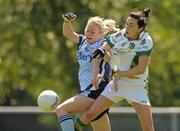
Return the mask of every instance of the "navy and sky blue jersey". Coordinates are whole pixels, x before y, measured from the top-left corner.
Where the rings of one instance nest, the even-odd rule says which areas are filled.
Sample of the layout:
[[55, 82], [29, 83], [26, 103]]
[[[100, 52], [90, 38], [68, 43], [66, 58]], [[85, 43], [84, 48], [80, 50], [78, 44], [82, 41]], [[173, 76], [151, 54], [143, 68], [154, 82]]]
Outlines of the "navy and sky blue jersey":
[[[102, 39], [92, 44], [88, 44], [86, 40], [86, 37], [82, 35], [80, 35], [79, 40], [78, 46], [78, 50], [76, 55], [77, 59], [78, 62], [80, 67], [79, 68], [78, 76], [80, 85], [80, 90], [82, 90], [86, 89], [87, 86], [91, 83], [93, 72], [92, 56], [92, 52], [96, 49], [98, 48], [103, 44], [104, 40], [105, 39]], [[105, 80], [109, 79], [109, 78], [111, 74], [111, 69], [108, 63], [107, 63], [102, 60], [100, 63], [99, 72], [104, 78]]]

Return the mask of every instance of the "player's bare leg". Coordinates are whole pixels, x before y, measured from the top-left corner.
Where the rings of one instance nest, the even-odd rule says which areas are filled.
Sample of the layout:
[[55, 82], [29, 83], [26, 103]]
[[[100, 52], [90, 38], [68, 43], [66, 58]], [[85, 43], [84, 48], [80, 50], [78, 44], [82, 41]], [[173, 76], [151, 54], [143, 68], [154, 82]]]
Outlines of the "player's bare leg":
[[91, 122], [91, 125], [93, 129], [93, 131], [111, 131], [111, 127], [108, 115], [107, 113], [105, 114], [99, 119], [95, 121]]
[[100, 95], [93, 104], [88, 111], [83, 114], [80, 119], [77, 119], [75, 123], [75, 126], [77, 130], [82, 130], [86, 125], [87, 124], [89, 123], [95, 118], [102, 112], [112, 106], [114, 103], [110, 100], [104, 96], [102, 95]]
[[153, 120], [152, 115], [152, 111], [150, 106], [147, 106], [136, 103], [133, 103], [133, 106], [136, 111], [142, 127], [143, 129], [143, 131], [155, 131], [154, 128]]
[[56, 108], [56, 113], [58, 117], [63, 115], [66, 114], [76, 114], [85, 112], [92, 104], [95, 100], [85, 96], [81, 96], [77, 95], [78, 96], [75, 96], [65, 101]]
[[92, 104], [94, 101], [95, 100], [84, 96], [80, 96], [78, 95], [76, 96], [71, 98], [67, 100], [61, 104], [56, 108], [56, 115], [58, 116], [60, 127], [61, 127], [63, 131], [74, 131], [74, 123], [71, 115], [73, 114], [82, 113], [88, 109]]

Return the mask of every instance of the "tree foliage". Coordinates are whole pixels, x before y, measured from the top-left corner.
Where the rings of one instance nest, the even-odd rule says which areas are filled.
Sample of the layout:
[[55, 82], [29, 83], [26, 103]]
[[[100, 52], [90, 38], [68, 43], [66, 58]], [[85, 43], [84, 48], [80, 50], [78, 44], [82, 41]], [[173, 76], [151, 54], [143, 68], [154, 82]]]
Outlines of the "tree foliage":
[[77, 92], [79, 87], [77, 76], [78, 69], [78, 65], [75, 58], [76, 54], [76, 46], [65, 38], [62, 33], [62, 22], [61, 15], [68, 11], [74, 12], [78, 15], [78, 19], [73, 23], [75, 31], [83, 34], [88, 17], [98, 15], [107, 18], [115, 19], [118, 23], [121, 29], [124, 25], [124, 21], [130, 11], [138, 9], [149, 8], [152, 10], [148, 25], [148, 29], [154, 40], [154, 48], [151, 60], [150, 69], [149, 88], [151, 101], [154, 106], [180, 106], [179, 97], [180, 99], [180, 60], [178, 53], [180, 50], [180, 46], [178, 46], [180, 39], [180, 34], [179, 30], [180, 24], [180, 15], [177, 13], [180, 12], [180, 0], [173, 1], [165, 0], [125, 0], [60, 0], [1, 0], [0, 3], [0, 37], [0, 101], [1, 105], [36, 105], [36, 99], [41, 90], [50, 89], [54, 90], [60, 94], [62, 100], [68, 98]]

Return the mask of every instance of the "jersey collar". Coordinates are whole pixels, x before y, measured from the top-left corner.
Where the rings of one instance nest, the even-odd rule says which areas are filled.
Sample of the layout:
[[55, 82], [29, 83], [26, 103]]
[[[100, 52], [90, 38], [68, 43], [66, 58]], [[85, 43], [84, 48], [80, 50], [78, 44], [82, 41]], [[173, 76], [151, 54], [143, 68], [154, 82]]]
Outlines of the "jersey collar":
[[103, 44], [105, 40], [103, 39], [101, 39], [97, 41], [90, 45], [90, 47], [94, 48], [94, 49], [98, 48]]
[[145, 30], [143, 30], [139, 35], [138, 40], [141, 40], [147, 31]]

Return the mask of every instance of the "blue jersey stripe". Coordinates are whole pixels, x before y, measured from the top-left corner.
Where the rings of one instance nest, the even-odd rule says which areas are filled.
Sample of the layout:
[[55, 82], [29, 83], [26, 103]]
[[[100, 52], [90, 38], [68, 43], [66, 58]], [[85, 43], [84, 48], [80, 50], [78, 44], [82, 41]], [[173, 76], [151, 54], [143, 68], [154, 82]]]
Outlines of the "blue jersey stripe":
[[99, 67], [99, 74], [101, 74], [101, 77], [102, 75], [105, 80], [109, 80], [110, 78], [111, 73], [111, 69], [109, 64], [103, 60], [101, 60]]

